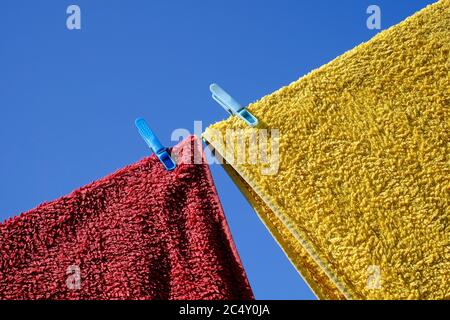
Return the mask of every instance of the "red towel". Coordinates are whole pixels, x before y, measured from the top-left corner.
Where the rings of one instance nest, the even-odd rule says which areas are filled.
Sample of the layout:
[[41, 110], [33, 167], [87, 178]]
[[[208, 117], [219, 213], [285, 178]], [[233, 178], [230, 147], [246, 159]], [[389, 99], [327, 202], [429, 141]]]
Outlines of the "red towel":
[[[200, 141], [191, 136], [173, 149], [173, 154], [178, 164], [174, 171], [166, 171], [154, 155], [50, 203], [45, 203], [30, 211], [0, 224], [0, 299], [253, 299], [253, 295], [235, 247], [207, 165], [204, 160]], [[192, 164], [196, 149], [203, 164]]]

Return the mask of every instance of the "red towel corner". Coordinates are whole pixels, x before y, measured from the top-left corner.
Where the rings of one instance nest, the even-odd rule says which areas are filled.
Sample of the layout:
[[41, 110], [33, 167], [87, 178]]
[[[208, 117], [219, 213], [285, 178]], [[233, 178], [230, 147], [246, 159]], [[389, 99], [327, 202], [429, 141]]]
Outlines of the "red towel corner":
[[[191, 135], [172, 150], [178, 164], [174, 171], [166, 171], [154, 155], [122, 169], [111, 175], [77, 190], [67, 196], [40, 206], [0, 224], [0, 299], [237, 299], [253, 299], [253, 295], [230, 233], [208, 166], [205, 162], [200, 141]], [[199, 154], [203, 164], [191, 163], [195, 154]]]

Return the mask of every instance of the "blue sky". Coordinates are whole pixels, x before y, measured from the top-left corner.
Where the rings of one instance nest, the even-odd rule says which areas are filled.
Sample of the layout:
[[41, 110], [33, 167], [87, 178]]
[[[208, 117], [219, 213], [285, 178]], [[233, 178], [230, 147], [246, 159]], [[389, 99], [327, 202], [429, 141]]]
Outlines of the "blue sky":
[[[176, 144], [169, 138], [176, 127], [194, 131], [194, 120], [201, 121], [205, 127], [228, 116], [210, 97], [208, 85], [216, 81], [244, 105], [289, 83], [375, 35], [379, 31], [366, 28], [366, 8], [373, 3], [381, 7], [381, 28], [386, 29], [434, 1], [428, 0], [289, 1], [225, 0], [194, 1], [132, 0], [125, 1], [49, 0], [41, 1], [1, 0], [0, 8], [0, 221], [30, 209], [42, 202], [52, 200], [148, 155], [149, 151], [134, 128], [134, 118], [144, 116], [166, 146]], [[211, 169], [237, 246], [256, 297], [260, 299], [314, 299], [313, 295], [256, 216], [252, 209], [220, 166], [214, 164]], [[81, 7], [81, 30], [67, 30], [66, 25], [66, 9], [71, 3]]]

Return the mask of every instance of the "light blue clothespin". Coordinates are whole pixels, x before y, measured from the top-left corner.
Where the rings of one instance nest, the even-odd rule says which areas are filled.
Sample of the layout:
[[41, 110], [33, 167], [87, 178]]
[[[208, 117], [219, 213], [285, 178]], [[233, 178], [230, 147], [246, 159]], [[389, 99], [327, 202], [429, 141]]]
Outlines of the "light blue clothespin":
[[253, 115], [244, 107], [243, 107], [235, 100], [224, 90], [217, 84], [214, 83], [210, 85], [210, 90], [212, 93], [212, 98], [222, 106], [229, 114], [237, 116], [243, 120], [252, 127], [255, 127], [258, 123], [257, 118]]
[[140, 134], [144, 140], [151, 149], [162, 163], [167, 170], [172, 170], [176, 167], [176, 163], [171, 157], [169, 153], [166, 148], [162, 146], [162, 145], [151, 129], [143, 118], [138, 118], [135, 120], [135, 124]]

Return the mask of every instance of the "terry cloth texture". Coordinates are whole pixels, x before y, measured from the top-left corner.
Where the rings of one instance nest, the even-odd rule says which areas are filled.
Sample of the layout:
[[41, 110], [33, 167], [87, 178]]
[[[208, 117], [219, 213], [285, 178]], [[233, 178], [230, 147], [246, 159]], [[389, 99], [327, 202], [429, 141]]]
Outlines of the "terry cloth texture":
[[[450, 104], [449, 79], [450, 0], [442, 0], [422, 10], [398, 25], [378, 34], [368, 42], [357, 47], [289, 85], [249, 105], [249, 110], [261, 121], [257, 128], [251, 128], [235, 116], [215, 124], [205, 130], [204, 138], [227, 161], [225, 168], [244, 193], [274, 237], [319, 298], [332, 299], [450, 299], [450, 231], [449, 108]], [[262, 170], [267, 164], [236, 161], [236, 139], [255, 138], [252, 143], [246, 140], [249, 155], [257, 152], [261, 139], [258, 129], [279, 129], [279, 141], [280, 164], [276, 175], [263, 175]], [[228, 134], [237, 128], [234, 138]]]
[[[235, 247], [207, 164], [196, 164], [191, 161], [194, 156], [203, 159], [200, 141], [192, 136], [174, 148], [173, 154], [177, 161], [177, 169], [168, 172], [154, 155], [52, 202], [43, 204], [0, 225], [0, 299], [253, 299], [253, 295]], [[78, 270], [81, 279], [78, 290], [75, 274]]]

